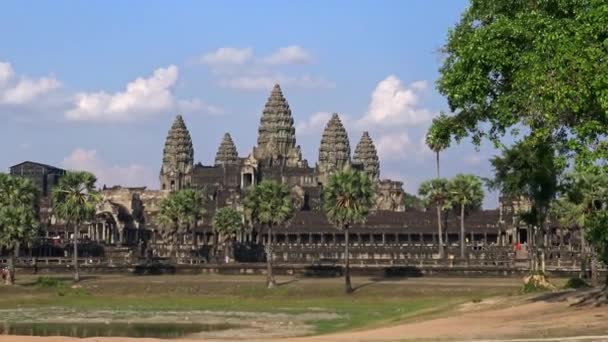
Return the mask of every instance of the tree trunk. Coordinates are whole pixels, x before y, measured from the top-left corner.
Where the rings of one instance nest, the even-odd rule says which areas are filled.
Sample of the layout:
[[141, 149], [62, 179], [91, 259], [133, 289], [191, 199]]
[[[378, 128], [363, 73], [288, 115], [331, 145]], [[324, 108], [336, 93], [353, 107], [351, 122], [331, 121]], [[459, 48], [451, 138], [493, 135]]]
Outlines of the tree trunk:
[[343, 230], [345, 235], [345, 253], [344, 257], [345, 261], [344, 273], [345, 279], [345, 292], [346, 294], [350, 294], [354, 292], [352, 287], [350, 273], [350, 269], [349, 246], [349, 231], [348, 226], [345, 226]]
[[436, 166], [437, 178], [440, 178], [440, 164], [439, 155], [439, 151], [436, 151]]
[[581, 266], [580, 274], [579, 278], [583, 279], [587, 277], [587, 273], [586, 275], [587, 270], [586, 263], [587, 263], [586, 256], [586, 240], [584, 234], [583, 228], [580, 228], [581, 242], [581, 249], [580, 254], [581, 258], [580, 262]]
[[439, 257], [442, 258], [444, 257], [443, 240], [442, 234], [441, 213], [441, 208], [440, 204], [437, 204], [437, 216], [438, 236], [438, 243], [439, 247], [438, 249], [439, 253]]
[[598, 265], [598, 262], [597, 253], [594, 251], [592, 255], [591, 262], [591, 284], [594, 288], [595, 287], [599, 286]]
[[74, 236], [73, 247], [74, 245], [73, 258], [74, 275], [73, 279], [75, 283], [80, 281], [79, 267], [78, 262], [78, 244], [79, 226], [79, 222], [76, 222], [74, 226]]
[[461, 204], [460, 223], [460, 234], [461, 254], [461, 259], [465, 259], [465, 228], [464, 223], [465, 207], [464, 203]]
[[276, 282], [273, 274], [272, 263], [272, 256], [273, 252], [272, 247], [273, 243], [272, 238], [272, 225], [270, 224], [269, 223], [268, 228], [267, 255], [266, 254], [267, 266], [267, 286], [269, 289], [272, 288], [276, 286]]
[[11, 248], [9, 254], [9, 258], [8, 271], [6, 275], [5, 284], [8, 285], [14, 285], [15, 279], [15, 248]]

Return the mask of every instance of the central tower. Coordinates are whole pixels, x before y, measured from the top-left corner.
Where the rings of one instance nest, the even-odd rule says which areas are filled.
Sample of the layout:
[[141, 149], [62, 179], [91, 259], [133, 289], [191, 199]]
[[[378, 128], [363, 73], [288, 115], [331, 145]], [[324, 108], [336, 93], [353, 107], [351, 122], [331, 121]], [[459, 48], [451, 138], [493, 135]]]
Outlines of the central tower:
[[294, 167], [303, 165], [300, 148], [296, 143], [294, 122], [290, 108], [285, 98], [279, 85], [277, 83], [273, 88], [264, 108], [260, 121], [258, 132], [257, 145], [254, 149], [254, 156], [263, 166], [287, 166]]

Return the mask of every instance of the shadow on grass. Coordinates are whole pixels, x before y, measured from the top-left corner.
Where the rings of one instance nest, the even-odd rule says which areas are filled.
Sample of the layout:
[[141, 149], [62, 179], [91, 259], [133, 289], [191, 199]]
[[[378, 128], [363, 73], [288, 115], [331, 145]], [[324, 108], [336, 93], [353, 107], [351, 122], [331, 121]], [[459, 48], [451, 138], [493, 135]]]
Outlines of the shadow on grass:
[[291, 284], [292, 283], [300, 281], [297, 279], [292, 279], [287, 281], [281, 282], [277, 282], [276, 286], [279, 287]]
[[[40, 286], [41, 282], [50, 282], [48, 281], [59, 283], [64, 283], [73, 284], [73, 276], [40, 276], [35, 280], [22, 283], [20, 285], [24, 287], [35, 287]], [[84, 275], [80, 274], [80, 283], [95, 280], [99, 278], [99, 276], [89, 275]]]

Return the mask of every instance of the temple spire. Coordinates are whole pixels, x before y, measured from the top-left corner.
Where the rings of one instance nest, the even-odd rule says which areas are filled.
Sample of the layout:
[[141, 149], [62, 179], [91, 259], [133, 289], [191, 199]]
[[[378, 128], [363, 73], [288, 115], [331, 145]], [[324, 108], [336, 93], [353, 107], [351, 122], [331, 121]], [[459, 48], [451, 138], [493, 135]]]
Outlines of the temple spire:
[[323, 133], [319, 150], [319, 154], [318, 171], [321, 177], [321, 183], [329, 174], [342, 169], [346, 166], [350, 165], [350, 145], [347, 133], [337, 113], [334, 113], [328, 122]]
[[181, 115], [177, 115], [167, 135], [163, 152], [163, 158], [160, 176], [161, 188], [169, 190], [177, 190], [189, 185], [193, 166], [194, 151], [190, 135]]
[[222, 165], [236, 164], [238, 160], [238, 155], [236, 147], [229, 133], [225, 133], [216, 154], [215, 161], [215, 166]]
[[356, 147], [353, 157], [353, 164], [360, 168], [373, 180], [378, 180], [379, 178], [380, 169], [379, 160], [376, 149], [372, 140], [368, 132], [364, 132], [359, 142]]
[[254, 152], [256, 158], [260, 160], [275, 160], [284, 161], [291, 154], [293, 155], [292, 149], [296, 148], [296, 143], [294, 122], [289, 105], [286, 100], [279, 85], [277, 83], [273, 88], [264, 108], [260, 122], [258, 131], [257, 146]]

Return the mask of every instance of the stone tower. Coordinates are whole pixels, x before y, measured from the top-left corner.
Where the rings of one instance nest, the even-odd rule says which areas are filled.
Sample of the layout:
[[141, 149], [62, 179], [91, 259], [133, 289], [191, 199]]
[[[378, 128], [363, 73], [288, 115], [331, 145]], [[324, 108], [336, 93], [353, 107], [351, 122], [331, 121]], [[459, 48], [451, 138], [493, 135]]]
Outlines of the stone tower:
[[323, 133], [319, 150], [319, 159], [317, 167], [319, 182], [324, 183], [329, 175], [334, 172], [342, 169], [346, 166], [350, 165], [350, 145], [347, 133], [337, 113], [334, 113], [328, 122]]
[[377, 181], [379, 178], [380, 169], [379, 160], [376, 149], [370, 136], [368, 132], [364, 132], [359, 142], [356, 147], [353, 157], [353, 165], [355, 165], [366, 173], [372, 180]]
[[238, 160], [238, 155], [236, 147], [229, 133], [225, 133], [222, 140], [215, 157], [215, 166], [236, 164]]
[[189, 186], [191, 182], [191, 178], [193, 169], [193, 161], [194, 151], [190, 135], [181, 115], [178, 115], [168, 133], [163, 152], [163, 160], [160, 175], [160, 179], [161, 189], [166, 190], [178, 190]]
[[300, 147], [296, 145], [295, 128], [289, 105], [284, 97], [280, 87], [277, 83], [272, 90], [263, 111], [258, 132], [257, 145], [254, 149], [254, 157], [259, 160], [262, 164], [267, 166], [278, 165], [297, 166], [302, 164]]

